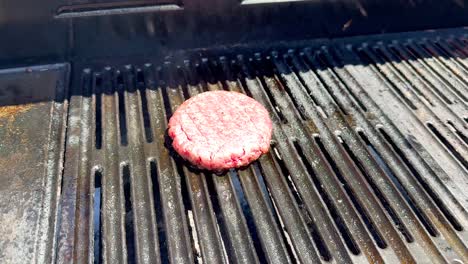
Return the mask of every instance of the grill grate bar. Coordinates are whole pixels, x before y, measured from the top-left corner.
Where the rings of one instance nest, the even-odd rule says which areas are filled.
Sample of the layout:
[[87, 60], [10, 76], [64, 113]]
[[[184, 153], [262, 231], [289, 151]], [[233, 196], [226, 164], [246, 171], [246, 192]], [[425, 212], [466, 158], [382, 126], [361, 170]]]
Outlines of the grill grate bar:
[[[252, 241], [251, 237], [246, 235], [249, 233], [245, 220], [242, 214], [241, 210], [232, 180], [227, 177], [219, 177], [213, 174], [207, 175], [213, 183], [217, 196], [219, 206], [223, 215], [222, 221], [224, 225], [223, 231], [227, 233], [223, 234], [228, 238], [226, 245], [228, 252], [228, 257], [233, 261], [241, 263], [257, 263], [258, 261]], [[171, 104], [174, 111], [184, 99], [180, 89], [168, 92]], [[200, 92], [200, 90], [196, 90], [196, 87], [192, 87], [190, 96], [192, 96]]]
[[426, 54], [435, 57], [434, 61], [435, 60], [438, 65], [446, 71], [450, 75], [446, 77], [454, 76], [458, 82], [460, 82], [458, 87], [463, 91], [467, 92], [466, 88], [468, 85], [466, 78], [468, 78], [468, 72], [456, 61], [449, 57], [451, 56], [450, 52], [447, 52], [447, 49], [439, 43], [435, 43], [428, 41], [423, 42], [418, 44], [426, 50]]
[[[261, 242], [264, 244], [262, 249], [265, 251], [269, 263], [291, 263], [290, 255], [287, 251], [286, 246], [282, 238], [278, 229], [275, 225], [275, 220], [270, 210], [272, 210], [272, 204], [269, 211], [267, 207], [267, 203], [265, 200], [265, 195], [262, 195], [263, 191], [261, 189], [259, 181], [263, 180], [264, 176], [259, 169], [258, 171], [253, 168], [247, 170], [238, 170], [239, 178], [252, 211], [258, 213], [252, 214], [257, 227]], [[221, 58], [220, 62], [223, 66], [223, 74], [226, 75], [223, 83], [223, 87], [227, 87], [231, 91], [242, 92], [243, 90], [238, 82], [231, 81], [232, 77], [226, 79], [226, 76], [232, 75], [225, 60]]]
[[[288, 172], [300, 194], [308, 213], [316, 219], [314, 225], [319, 229], [320, 233], [326, 234], [325, 243], [329, 249], [327, 250], [339, 261], [345, 261], [350, 259], [343, 250], [343, 245], [338, 236], [336, 230], [328, 223], [332, 223], [329, 218], [325, 218], [326, 212], [321, 204], [317, 203], [320, 199], [313, 186], [298, 158], [291, 146], [286, 139], [285, 133], [281, 133], [281, 129], [274, 129], [274, 138], [278, 145], [279, 150], [284, 158], [285, 166], [291, 168]], [[281, 88], [276, 85], [278, 85], [272, 77], [264, 76], [265, 79], [263, 83], [268, 86], [264, 87], [254, 84], [255, 76], [248, 77], [252, 82], [247, 81], [247, 86], [254, 97], [268, 107], [269, 105], [263, 89], [269, 89], [273, 92], [280, 91]], [[289, 107], [284, 105], [284, 98], [280, 98], [275, 94], [271, 96], [274, 96], [279, 105], [280, 109], [286, 113], [291, 113], [285, 110]], [[297, 115], [296, 120], [288, 119], [288, 123], [295, 127], [297, 120]], [[283, 178], [289, 176], [282, 173]], [[287, 131], [291, 129], [286, 128], [282, 128]], [[293, 169], [302, 167], [301, 170]], [[242, 67], [247, 69], [247, 66]]]
[[[317, 126], [321, 126], [319, 130], [321, 131], [321, 141], [324, 147], [334, 161], [333, 167], [337, 167], [337, 172], [349, 186], [348, 195], [350, 191], [356, 200], [355, 206], [363, 215], [365, 222], [368, 218], [370, 231], [376, 233], [377, 243], [384, 247], [385, 243], [390, 243], [402, 260], [412, 258], [406, 248], [401, 243], [400, 239], [393, 229], [390, 229], [390, 224], [381, 209], [374, 206], [369, 206], [376, 203], [375, 198], [368, 188], [364, 188], [365, 184], [357, 169], [350, 159], [346, 159], [343, 150], [337, 142], [337, 140], [330, 131], [325, 124], [319, 124], [323, 122], [311, 111], [307, 111], [307, 101], [302, 101], [307, 113], [312, 119]], [[316, 100], [326, 107], [325, 111], [331, 115], [337, 116], [339, 112], [339, 108], [332, 109], [333, 103], [330, 95], [320, 94], [316, 91], [324, 89], [323, 84], [317, 87], [312, 83], [308, 83], [309, 91], [315, 94]], [[317, 57], [309, 56], [310, 62], [315, 64], [315, 68], [317, 69], [317, 73], [321, 75], [323, 80], [328, 78], [314, 61]], [[306, 72], [302, 69], [298, 69], [306, 83], [311, 77], [307, 74], [312, 74], [310, 71]], [[385, 239], [380, 243], [382, 237], [385, 233]], [[284, 78], [292, 78], [292, 76], [285, 75]], [[292, 89], [301, 89], [295, 87], [290, 85]], [[332, 126], [330, 130], [337, 131]], [[278, 61], [278, 67], [281, 66]], [[330, 120], [328, 123], [331, 124]]]
[[152, 185], [150, 181], [148, 163], [145, 158], [144, 143], [144, 127], [142, 118], [143, 114], [140, 107], [141, 101], [140, 91], [137, 90], [134, 69], [130, 67], [125, 67], [124, 82], [127, 89], [125, 93], [126, 121], [128, 133], [128, 151], [133, 154], [129, 156], [129, 163], [128, 167], [130, 172], [132, 213], [131, 215], [134, 228], [134, 237], [139, 241], [135, 245], [135, 252], [137, 263], [155, 263], [160, 256], [156, 250], [158, 245], [156, 238], [157, 229], [155, 220], [154, 203], [152, 199]]
[[[453, 181], [446, 173], [433, 159], [423, 148], [416, 146], [419, 153], [419, 156], [410, 144], [401, 133], [376, 104], [372, 100], [367, 93], [362, 91], [360, 87], [378, 87], [378, 85], [368, 81], [372, 79], [364, 79], [360, 72], [353, 67], [345, 66], [346, 71], [336, 68], [335, 69], [339, 74], [343, 76], [343, 80], [346, 80], [346, 84], [361, 98], [359, 99], [367, 104], [370, 109], [378, 118], [374, 118], [368, 119], [371, 123], [387, 136], [388, 140], [391, 140], [395, 145], [394, 149], [401, 151], [400, 158], [406, 162], [408, 168], [414, 168], [418, 175], [424, 175], [426, 180], [438, 192], [437, 197], [443, 197], [445, 203], [455, 212], [460, 216], [460, 219], [466, 219], [466, 210], [462, 209], [465, 205], [457, 202], [453, 195], [460, 196], [461, 201], [464, 194], [459, 187], [465, 183], [462, 181]], [[443, 178], [444, 182], [442, 183], [436, 174]], [[359, 78], [359, 84], [353, 76]], [[341, 53], [344, 54], [353, 54], [351, 53]], [[347, 59], [352, 59], [348, 57]]]
[[258, 233], [261, 238], [261, 242], [266, 244], [262, 248], [266, 252], [268, 263], [291, 263], [290, 257], [286, 249], [286, 246], [277, 227], [270, 210], [266, 206], [266, 202], [264, 197], [257, 197], [262, 194], [262, 192], [258, 182], [253, 182], [264, 175], [259, 175], [259, 170], [255, 175], [253, 171], [239, 171], [239, 177], [247, 199], [252, 211], [256, 213], [253, 216], [256, 225], [258, 229]]
[[[424, 49], [425, 47], [411, 42], [405, 45], [407, 50], [414, 56], [420, 58], [422, 57], [426, 59], [418, 59], [426, 68], [432, 75], [435, 78], [440, 82], [444, 83], [454, 98], [458, 97], [462, 101], [466, 102], [468, 100], [465, 96], [466, 89], [463, 83], [460, 82], [456, 76], [453, 76], [452, 72], [448, 71], [441, 66], [436, 59], [436, 57], [431, 57], [438, 54], [430, 54]], [[457, 101], [461, 101], [456, 99], [455, 99]]]
[[[187, 213], [183, 206], [181, 184], [181, 177], [178, 175], [176, 166], [170, 156], [169, 152], [166, 148], [166, 141], [165, 134], [167, 118], [176, 107], [173, 101], [170, 105], [168, 99], [177, 99], [176, 89], [166, 86], [171, 84], [169, 83], [160, 82], [156, 88], [157, 91], [162, 90], [162, 94], [157, 95], [159, 99], [157, 108], [164, 111], [170, 109], [170, 111], [158, 118], [165, 118], [154, 121], [158, 126], [153, 134], [159, 135], [157, 150], [154, 152], [156, 156], [155, 160], [158, 167], [157, 172], [161, 198], [164, 221], [164, 227], [166, 238], [167, 247], [169, 252], [169, 259], [171, 263], [181, 262], [188, 263], [193, 263], [193, 257], [190, 243], [187, 217]], [[159, 70], [156, 78], [161, 77], [161, 73]], [[178, 99], [178, 103], [181, 103], [181, 99]]]
[[418, 76], [413, 80], [413, 86], [404, 76], [410, 76], [405, 72], [405, 68], [390, 67], [386, 65], [385, 61], [397, 60], [397, 58], [388, 53], [386, 49], [377, 48], [372, 51], [362, 48], [364, 49], [358, 49], [358, 53], [363, 60], [370, 64], [374, 64], [376, 68], [382, 72], [382, 79], [392, 87], [397, 95], [413, 110], [420, 108], [420, 103], [414, 93], [418, 94], [430, 105], [434, 105], [427, 92], [423, 94], [420, 89], [416, 87], [420, 80]]
[[468, 65], [466, 61], [466, 57], [468, 54], [466, 51], [467, 50], [463, 48], [463, 43], [462, 43], [456, 39], [452, 39], [448, 41], [447, 50], [451, 51], [451, 54], [455, 54], [454, 56], [452, 55], [454, 58], [457, 58], [457, 61], [462, 65], [464, 69], [468, 69]]
[[[416, 111], [407, 112], [408, 110], [400, 105], [396, 104], [391, 107], [378, 100], [381, 100], [376, 95], [380, 93], [391, 98], [395, 96], [385, 89], [379, 91], [371, 90], [367, 90], [368, 93], [372, 94], [373, 100], [376, 100], [386, 113], [387, 116], [392, 116], [394, 122], [398, 125], [400, 124], [407, 129], [411, 127], [412, 134], [419, 135], [418, 139], [428, 142], [425, 147], [436, 153], [439, 158], [444, 159], [444, 168], [447, 165], [451, 165], [450, 171], [459, 171], [458, 173], [454, 173], [451, 177], [456, 177], [460, 176], [460, 183], [464, 183], [463, 176], [464, 172], [461, 172], [460, 164], [450, 156], [441, 153], [446, 153], [442, 146], [438, 143], [437, 139], [433, 137], [425, 125], [426, 120], [422, 120], [417, 118], [425, 118], [432, 115], [428, 113], [426, 108], [424, 114], [420, 114]], [[358, 79], [362, 83], [367, 82], [360, 87], [378, 87], [382, 85], [379, 81], [385, 80], [385, 78], [373, 64], [368, 68], [362, 68], [359, 66], [354, 66], [362, 71], [356, 72], [356, 75], [362, 77]], [[374, 76], [383, 77], [379, 80], [375, 80], [367, 76]], [[363, 74], [371, 69], [372, 73]], [[402, 115], [399, 113], [408, 113], [408, 115]], [[438, 121], [439, 125], [440, 121]]]
[[[308, 139], [304, 139], [304, 134], [296, 136], [300, 142], [309, 147], [306, 149], [314, 149], [314, 153], [307, 152], [304, 154], [320, 157], [322, 162], [317, 162], [315, 159], [310, 161], [310, 163], [316, 165], [315, 168], [324, 178], [326, 174], [329, 182], [331, 181], [332, 173], [329, 167], [322, 167], [326, 162], [317, 145], [311, 147], [310, 142], [313, 142], [313, 138]], [[304, 196], [308, 196], [312, 198], [307, 199], [306, 205], [313, 205], [313, 201], [317, 201], [318, 199], [313, 197], [312, 194], [306, 194], [312, 190], [313, 190], [311, 183], [305, 180], [309, 177], [303, 174], [303, 169], [298, 171], [292, 176], [296, 175], [296, 185]], [[282, 144], [287, 140], [282, 140], [287, 137], [283, 135], [279, 137], [278, 144], [283, 149], [282, 152], [285, 157], [285, 162], [291, 162], [290, 168], [297, 168], [299, 165], [296, 157], [291, 155], [286, 144]], [[284, 96], [280, 94], [276, 94], [277, 101], [281, 103], [283, 109], [291, 109], [292, 104], [291, 102], [287, 103]], [[299, 129], [301, 125], [298, 122], [297, 116], [289, 116], [292, 126], [300, 130], [295, 133], [306, 133]], [[350, 230], [357, 229], [361, 231], [356, 234], [365, 234], [362, 230], [362, 226], [356, 225], [356, 219], [359, 223], [357, 216], [354, 220], [354, 225], [348, 224], [348, 228], [354, 228]], [[343, 192], [339, 193], [335, 190], [330, 191], [339, 197], [336, 201], [345, 200], [349, 202], [347, 197]], [[367, 245], [367, 247], [362, 247], [368, 249], [368, 258], [375, 258], [375, 247]], [[345, 207], [343, 214], [344, 215], [356, 214], [354, 212], [350, 212], [349, 207]], [[339, 253], [338, 245], [330, 245], [331, 251]], [[322, 225], [330, 221], [325, 219], [321, 219], [316, 221]], [[268, 87], [271, 91], [280, 91], [278, 87], [272, 86]], [[323, 215], [323, 213], [310, 210], [310, 214], [315, 215]], [[340, 185], [336, 182], [325, 185], [327, 187]], [[266, 82], [272, 85], [275, 83], [273, 78]], [[332, 228], [329, 232], [332, 233], [326, 237], [331, 235], [336, 236]], [[343, 205], [347, 203], [341, 203], [337, 206], [343, 209]], [[305, 106], [300, 105], [302, 110]], [[364, 241], [369, 241], [365, 239], [361, 239]]]
[[[408, 182], [408, 179], [412, 179], [407, 175], [408, 171], [402, 172], [398, 171], [402, 166], [396, 161], [394, 156], [388, 155], [387, 154], [389, 150], [381, 147], [377, 153], [375, 149], [371, 150], [370, 154], [379, 155], [378, 152], [386, 156], [388, 164], [393, 165], [391, 167], [394, 172], [387, 170], [386, 174], [391, 178], [398, 179], [404, 179], [403, 184], [404, 188], [399, 181], [395, 184], [400, 185], [398, 189], [405, 188], [414, 189], [412, 188], [420, 187], [413, 181]], [[377, 135], [375, 130], [371, 127], [369, 125], [364, 117], [352, 107], [352, 103], [348, 98], [339, 96], [339, 100], [346, 100], [341, 104], [349, 106], [349, 112], [353, 112], [354, 121], [364, 128], [367, 133], [372, 134], [375, 144], [381, 146], [382, 142], [381, 140]], [[435, 235], [434, 229], [429, 222], [426, 221], [427, 217], [422, 213], [420, 208], [415, 207], [414, 197], [408, 197], [408, 191], [406, 190], [400, 191], [406, 199], [409, 204], [418, 216], [425, 226], [428, 226], [429, 232]], [[422, 193], [422, 189], [417, 189], [417, 191], [410, 193], [416, 195], [418, 200], [416, 204], [421, 204], [421, 208], [430, 208], [434, 209], [424, 196], [418, 195]], [[411, 227], [411, 230], [418, 230], [423, 239], [429, 239], [421, 231], [416, 224], [414, 218], [408, 222]], [[393, 201], [393, 205], [397, 206], [401, 203], [395, 203], [398, 199], [398, 198], [387, 192], [389, 191], [384, 191], [389, 200]], [[356, 145], [357, 140], [352, 137], [348, 139], [351, 149], [355, 144], [355, 148], [363, 144]], [[352, 152], [357, 153], [357, 159], [361, 159], [358, 157], [365, 157], [365, 153], [359, 153], [361, 149], [357, 148]], [[396, 191], [395, 187], [388, 189], [390, 188], [381, 187], [382, 190]], [[379, 163], [382, 164], [382, 157], [378, 156], [377, 158], [373, 158]], [[445, 231], [452, 237], [456, 236], [452, 230]], [[407, 210], [401, 207], [396, 209], [396, 212], [403, 212]], [[350, 134], [343, 132], [342, 136], [345, 140]], [[409, 217], [399, 213], [398, 213], [402, 220]], [[393, 173], [397, 172], [398, 178], [393, 178]], [[439, 225], [446, 226], [447, 222], [443, 221]], [[438, 223], [439, 219], [432, 219]], [[377, 177], [377, 179], [384, 178], [382, 177]], [[384, 168], [388, 168], [385, 164]], [[361, 131], [360, 134], [364, 134]], [[371, 143], [367, 143], [368, 146]]]
[[[321, 196], [321, 200], [325, 203], [331, 216], [343, 239], [349, 249], [354, 255], [360, 255], [360, 250], [353, 238], [343, 219], [337, 211], [337, 207], [333, 205], [328, 194], [323, 187], [318, 178], [315, 172], [316, 171], [320, 172], [320, 169], [313, 169], [309, 160], [313, 159], [309, 155], [305, 154], [306, 151], [300, 146], [298, 142], [294, 143], [297, 153], [300, 157], [309, 174], [312, 179], [316, 189]], [[349, 201], [346, 200], [347, 206], [339, 209], [342, 211], [351, 208]], [[338, 203], [342, 204], [344, 200], [338, 199]], [[331, 175], [331, 172], [327, 173]], [[372, 254], [376, 254], [373, 251]], [[357, 216], [354, 217], [357, 219]]]
[[[85, 201], [87, 202], [76, 211], [76, 225], [80, 226], [85, 232], [76, 234], [75, 242], [78, 246], [84, 242], [84, 246], [89, 240], [89, 229], [84, 226], [86, 226], [87, 210], [89, 205], [90, 207], [89, 201]], [[81, 174], [88, 175], [92, 173], [88, 170], [90, 162], [90, 154], [92, 147], [92, 141], [88, 141], [87, 144], [80, 144], [80, 154], [84, 157], [79, 161], [78, 168], [78, 173]], [[97, 99], [90, 97], [91, 87], [94, 83], [91, 75], [85, 74], [83, 77], [83, 88], [90, 92], [87, 92], [88, 96], [82, 99], [81, 106], [84, 109], [90, 109], [92, 106], [92, 101]], [[88, 111], [83, 111], [81, 114], [81, 123], [85, 128], [80, 131], [82, 138], [89, 138], [88, 130], [87, 132], [86, 127], [93, 127], [94, 122], [93, 121], [93, 115]], [[87, 180], [79, 179], [78, 184], [80, 190], [77, 194], [78, 197], [82, 196], [87, 193], [81, 190], [87, 190], [91, 187], [91, 183]], [[85, 260], [89, 259], [89, 247], [83, 247], [82, 250], [76, 252], [75, 258], [78, 260]]]
[[411, 51], [411, 48], [403, 48], [400, 46], [395, 45], [390, 48], [395, 50], [399, 55], [401, 59], [407, 60], [407, 67], [410, 71], [414, 72], [414, 75], [422, 77], [426, 84], [425, 88], [428, 87], [436, 93], [455, 113], [455, 114], [459, 115], [467, 111], [466, 105], [460, 102], [456, 95], [451, 90], [449, 86], [444, 81], [437, 77], [429, 67], [427, 67], [422, 59], [418, 59], [417, 54], [414, 54], [415, 50]]
[[[338, 178], [340, 182], [340, 183], [337, 184], [343, 184], [343, 186], [349, 196], [354, 204], [356, 205], [359, 212], [359, 213], [363, 213], [362, 209], [361, 211], [361, 206], [356, 202], [355, 197], [352, 191], [348, 188], [347, 184], [342, 177], [342, 173], [338, 170], [336, 169], [336, 165], [333, 161], [331, 165], [333, 171]], [[308, 109], [308, 104], [304, 104], [300, 101], [301, 99], [299, 98], [306, 98], [307, 95], [300, 95], [300, 93], [294, 98], [299, 102], [297, 103], [301, 104], [305, 111], [306, 116], [308, 114], [316, 117], [317, 119], [317, 113], [314, 113], [309, 107]], [[331, 158], [328, 155], [328, 151], [325, 150], [318, 139], [314, 135], [316, 143], [320, 143], [319, 145], [315, 147], [319, 152], [323, 152], [323, 153], [327, 159], [323, 159], [325, 160], [321, 161], [327, 165]], [[294, 84], [294, 79], [290, 79], [287, 83], [293, 88], [297, 90], [295, 92], [297, 93], [301, 90], [300, 86], [296, 86], [301, 84], [300, 83], [296, 78], [296, 85], [292, 85]], [[365, 218], [365, 222], [371, 226], [372, 230], [373, 231], [375, 231], [371, 223], [367, 221], [368, 218], [366, 214], [362, 216], [366, 217]], [[379, 240], [377, 241], [381, 241], [379, 233], [373, 232], [373, 236], [374, 235], [377, 236]], [[280, 96], [276, 99], [280, 100]], [[321, 124], [321, 128], [323, 128], [323, 124]], [[312, 131], [313, 134], [315, 134], [315, 131]], [[293, 98], [295, 93], [293, 92]], [[315, 123], [317, 125], [318, 125], [316, 121]], [[301, 136], [298, 137], [301, 138]]]
[[[268, 189], [271, 193], [283, 223], [294, 247], [298, 258], [302, 262], [311, 260], [316, 262], [320, 262], [317, 251], [314, 248], [311, 235], [307, 228], [304, 218], [300, 214], [291, 192], [286, 181], [287, 175], [283, 175], [271, 154], [269, 154], [260, 159], [261, 165], [264, 172], [265, 179]], [[247, 77], [245, 80], [246, 86], [254, 98], [260, 101], [271, 110], [272, 106], [268, 101], [268, 96], [265, 94], [259, 81], [252, 77]], [[274, 129], [274, 133], [273, 137], [275, 141], [280, 142], [281, 140], [279, 133], [279, 129]], [[273, 119], [276, 128], [282, 123], [277, 119]], [[244, 64], [241, 68], [248, 69], [248, 66]], [[249, 71], [242, 73], [250, 76]]]
[[102, 171], [103, 175], [102, 180], [102, 188], [103, 196], [102, 200], [103, 208], [115, 208], [116, 213], [104, 209], [102, 213], [103, 223], [102, 231], [103, 243], [103, 262], [123, 263], [127, 259], [128, 253], [126, 246], [125, 230], [123, 230], [125, 225], [125, 201], [123, 195], [123, 182], [121, 176], [121, 164], [119, 164], [119, 150], [118, 145], [119, 141], [117, 131], [118, 122], [115, 114], [117, 107], [114, 95], [111, 93], [102, 94], [101, 108], [102, 122], [103, 140], [102, 150], [104, 154], [104, 161]]
[[[210, 196], [205, 175], [194, 171], [186, 167], [183, 168], [185, 174], [193, 211], [194, 211], [194, 220], [197, 225], [200, 247], [201, 245], [202, 257], [203, 261], [207, 263], [224, 263], [226, 262], [224, 250], [224, 246], [221, 239], [218, 225], [214, 216], [213, 206], [210, 202]], [[197, 90], [197, 87], [192, 87], [191, 89]]]
[[[79, 97], [75, 96], [70, 99], [69, 108], [68, 128], [66, 141], [67, 151], [65, 155], [64, 169], [62, 179], [59, 210], [60, 210], [58, 229], [58, 237], [56, 253], [57, 256], [56, 261], [59, 263], [69, 262], [73, 260], [73, 250], [75, 238], [75, 225], [76, 213], [79, 204], [76, 199], [78, 192], [79, 194], [77, 173], [79, 164], [79, 157], [81, 149], [80, 140], [89, 141], [89, 133], [81, 133], [89, 128], [90, 124], [86, 124], [81, 117], [82, 110], [81, 106], [86, 97], [90, 97], [90, 93], [83, 92], [83, 97]], [[73, 81], [74, 85], [71, 88], [71, 92], [84, 91], [83, 87], [90, 87], [91, 73], [90, 69], [83, 69]]]
[[[444, 233], [447, 239], [451, 241], [451, 243], [454, 243], [455, 247], [457, 247], [460, 252], [464, 252], [463, 251], [466, 246], [464, 240], [464, 235], [461, 235], [461, 237], [459, 237], [459, 234], [455, 233], [451, 230], [449, 229], [445, 229], [446, 225], [441, 225], [437, 222], [440, 220], [432, 220], [439, 224], [437, 224], [439, 228], [441, 228]], [[392, 166], [392, 168], [398, 168], [398, 166]], [[465, 218], [467, 217], [463, 216], [462, 219], [467, 219]], [[466, 213], [464, 212], [461, 214], [464, 215]], [[422, 202], [420, 201], [419, 201], [420, 203]], [[423, 208], [425, 208], [424, 205]], [[431, 215], [433, 214], [432, 212]]]

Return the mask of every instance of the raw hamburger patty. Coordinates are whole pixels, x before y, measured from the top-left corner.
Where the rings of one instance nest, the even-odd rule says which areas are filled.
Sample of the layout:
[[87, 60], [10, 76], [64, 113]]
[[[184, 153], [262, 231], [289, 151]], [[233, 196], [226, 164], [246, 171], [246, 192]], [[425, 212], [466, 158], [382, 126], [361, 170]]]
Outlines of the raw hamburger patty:
[[185, 159], [200, 168], [218, 171], [244, 166], [257, 159], [269, 149], [272, 130], [272, 123], [267, 110], [257, 101], [241, 93], [222, 91], [211, 91], [199, 94], [184, 102], [174, 113], [169, 122], [169, 135], [173, 140], [173, 148]]

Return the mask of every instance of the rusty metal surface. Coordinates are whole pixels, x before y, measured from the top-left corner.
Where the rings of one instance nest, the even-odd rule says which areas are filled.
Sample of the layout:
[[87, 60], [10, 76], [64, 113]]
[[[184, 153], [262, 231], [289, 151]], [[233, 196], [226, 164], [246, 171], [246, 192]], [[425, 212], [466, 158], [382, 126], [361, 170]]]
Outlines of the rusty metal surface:
[[57, 64], [6, 70], [0, 70], [0, 263], [50, 263], [54, 258], [57, 197], [60, 191], [60, 186], [64, 147], [67, 106], [65, 99], [68, 82], [68, 64]]
[[[467, 83], [468, 69], [467, 29], [443, 32], [425, 32], [344, 39], [333, 41], [313, 41], [278, 45], [278, 50], [246, 48], [227, 52], [209, 50], [176, 54], [173, 59], [126, 65], [111, 61], [76, 65], [72, 81], [65, 156], [56, 245], [56, 262], [134, 263], [448, 263], [468, 262], [468, 200]], [[218, 89], [244, 92], [264, 104], [271, 114], [275, 126], [271, 151], [247, 168], [218, 175], [191, 168], [173, 152], [166, 132], [168, 117], [184, 100], [203, 91]], [[45, 115], [24, 108], [4, 108], [5, 118], [14, 120], [15, 114]]]

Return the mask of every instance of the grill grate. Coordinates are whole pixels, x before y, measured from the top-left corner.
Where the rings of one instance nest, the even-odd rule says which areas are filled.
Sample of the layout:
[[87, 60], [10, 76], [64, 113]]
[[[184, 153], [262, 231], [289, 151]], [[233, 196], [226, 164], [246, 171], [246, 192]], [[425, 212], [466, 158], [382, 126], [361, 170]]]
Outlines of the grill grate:
[[[71, 98], [65, 170], [62, 189], [78, 199], [62, 201], [62, 223], [58, 246], [58, 259], [61, 264], [70, 260], [116, 263], [265, 263], [348, 263], [355, 262], [392, 263], [468, 261], [467, 207], [468, 171], [467, 119], [468, 67], [466, 39], [461, 35], [444, 38], [418, 38], [360, 42], [353, 40], [338, 42], [328, 46], [232, 56], [168, 61], [161, 64], [128, 65], [121, 68], [86, 69], [75, 76], [74, 94]], [[274, 124], [272, 150], [246, 169], [233, 171], [221, 176], [194, 170], [174, 155], [166, 134], [167, 121], [173, 111], [187, 98], [203, 91], [218, 89], [244, 92], [261, 102], [271, 113]]]

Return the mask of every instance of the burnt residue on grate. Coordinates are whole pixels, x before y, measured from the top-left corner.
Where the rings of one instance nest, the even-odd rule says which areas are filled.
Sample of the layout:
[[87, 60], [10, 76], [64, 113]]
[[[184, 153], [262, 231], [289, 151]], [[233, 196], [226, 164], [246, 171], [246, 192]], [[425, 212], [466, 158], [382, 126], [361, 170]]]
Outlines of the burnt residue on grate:
[[[468, 151], [467, 110], [466, 101], [468, 66], [465, 41], [453, 37], [446, 40], [419, 39], [363, 43], [345, 42], [326, 47], [285, 50], [169, 61], [159, 64], [125, 65], [80, 72], [81, 83], [74, 89], [93, 93], [86, 96], [73, 96], [70, 103], [70, 118], [80, 118], [80, 126], [69, 130], [68, 138], [80, 138], [80, 144], [71, 146], [67, 151], [65, 173], [80, 172], [77, 186], [70, 187], [79, 189], [75, 213], [80, 224], [73, 229], [62, 228], [61, 246], [58, 254], [60, 262], [70, 259], [117, 263], [371, 263], [468, 261], [467, 247], [468, 241], [467, 167]], [[192, 168], [173, 154], [167, 142], [167, 122], [174, 110], [186, 99], [201, 92], [218, 89], [242, 92], [258, 100], [270, 111], [274, 126], [272, 150], [249, 167], [218, 175]]]

